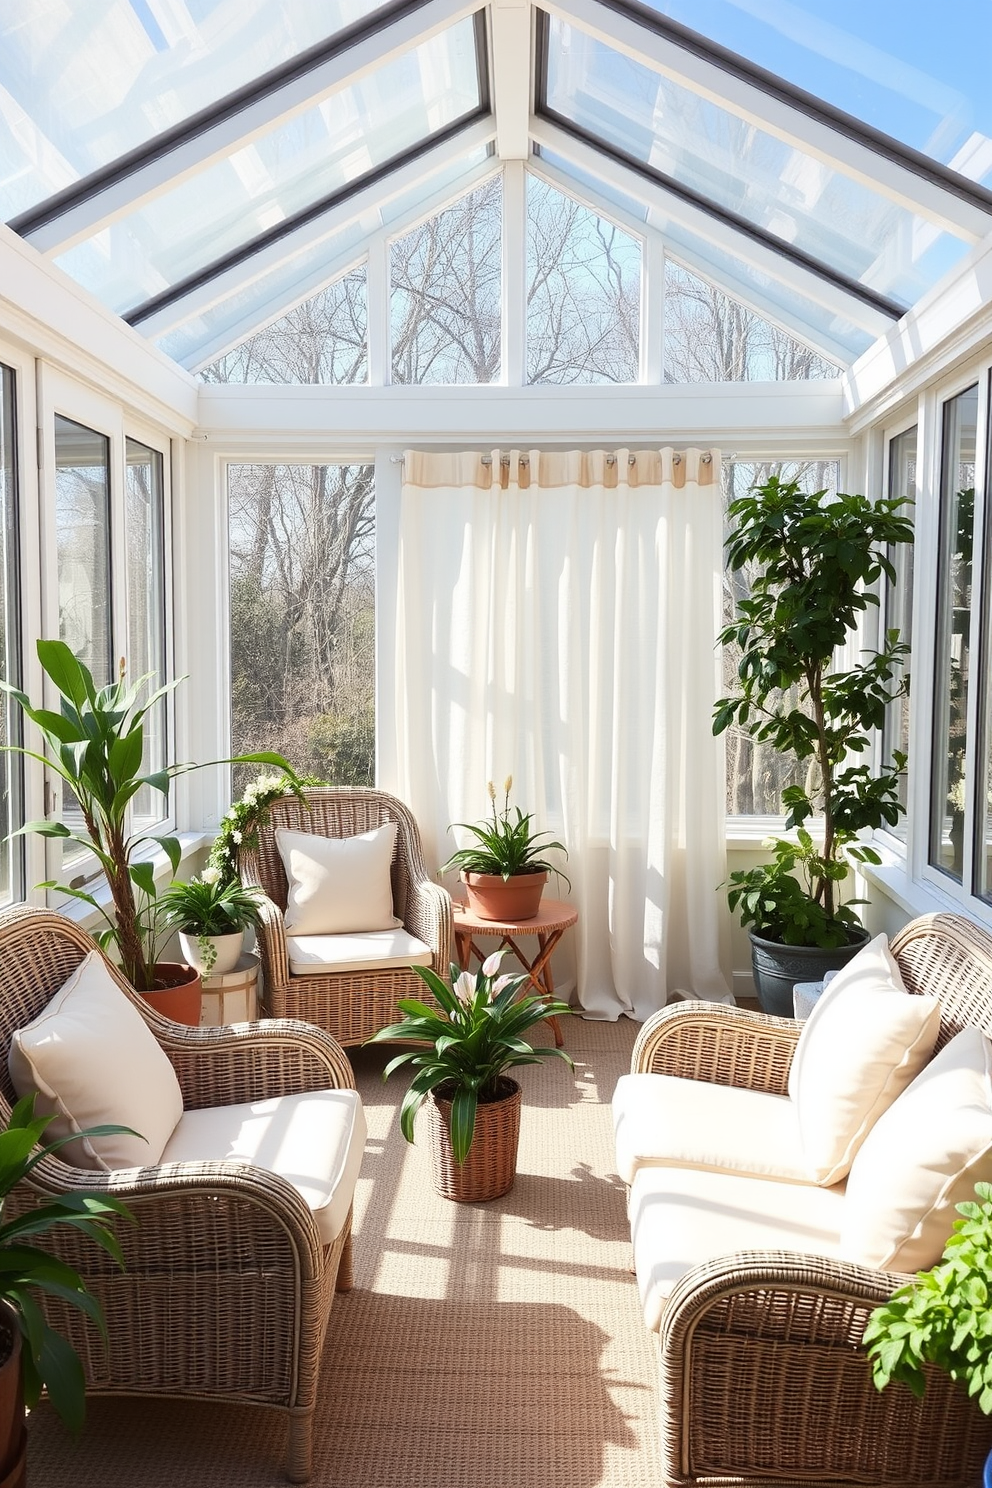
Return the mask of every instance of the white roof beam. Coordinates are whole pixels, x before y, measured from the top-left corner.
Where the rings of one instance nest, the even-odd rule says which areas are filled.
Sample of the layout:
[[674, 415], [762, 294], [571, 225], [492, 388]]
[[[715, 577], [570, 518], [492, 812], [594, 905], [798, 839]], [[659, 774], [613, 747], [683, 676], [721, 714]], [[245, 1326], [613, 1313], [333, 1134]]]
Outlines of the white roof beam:
[[973, 244], [986, 236], [992, 224], [990, 212], [917, 174], [913, 170], [764, 91], [759, 87], [678, 45], [614, 7], [606, 8], [595, 0], [542, 0], [542, 8], [588, 33], [612, 49], [626, 55], [833, 168], [906, 209], [924, 217]]
[[491, 0], [490, 21], [493, 104], [497, 127], [497, 152], [502, 160], [526, 160], [530, 152], [529, 130], [532, 78], [531, 58], [532, 40], [532, 17], [530, 0]]
[[581, 171], [664, 213], [669, 220], [678, 223], [697, 236], [785, 284], [832, 313], [868, 331], [873, 337], [883, 334], [892, 324], [892, 317], [768, 245], [722, 221], [657, 184], [637, 170], [600, 151], [547, 120], [535, 117], [532, 121], [532, 136], [538, 144], [567, 159]]
[[290, 119], [483, 8], [484, 0], [432, 0], [347, 46], [307, 72], [279, 86], [227, 117], [222, 117], [182, 143], [143, 162], [49, 220], [23, 234], [27, 241], [43, 253], [55, 256], [199, 172], [217, 160], [247, 145], [274, 126]]
[[491, 143], [495, 132], [492, 120], [483, 118], [368, 185], [357, 190], [329, 210], [229, 267], [200, 281], [186, 293], [144, 316], [136, 317], [134, 323], [143, 335], [152, 339], [160, 337], [300, 252], [408, 191], [463, 156]]

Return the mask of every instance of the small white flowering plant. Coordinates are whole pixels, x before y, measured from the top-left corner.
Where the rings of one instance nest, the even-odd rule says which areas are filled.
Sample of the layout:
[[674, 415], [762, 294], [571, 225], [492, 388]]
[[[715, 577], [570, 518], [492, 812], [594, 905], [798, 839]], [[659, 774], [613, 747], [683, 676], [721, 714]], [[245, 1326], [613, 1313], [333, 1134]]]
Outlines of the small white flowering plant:
[[501, 1099], [513, 1088], [504, 1071], [516, 1066], [541, 1063], [545, 1057], [558, 1056], [574, 1069], [573, 1061], [563, 1049], [533, 1046], [521, 1036], [540, 1021], [570, 1012], [568, 1004], [531, 994], [520, 995], [526, 975], [498, 975], [503, 950], [488, 956], [476, 974], [452, 964], [450, 986], [430, 968], [413, 967], [435, 998], [437, 1009], [415, 999], [401, 999], [398, 1004], [404, 1020], [380, 1030], [368, 1042], [400, 1040], [430, 1045], [401, 1053], [387, 1064], [383, 1079], [406, 1063], [417, 1070], [400, 1108], [400, 1126], [406, 1140], [413, 1143], [415, 1115], [429, 1092], [451, 1101], [451, 1144], [456, 1163], [464, 1163], [472, 1145], [478, 1104]]
[[558, 850], [567, 858], [567, 851], [562, 843], [556, 840], [546, 841], [550, 834], [545, 832], [535, 833], [531, 826], [533, 814], [514, 806], [515, 818], [511, 816], [509, 800], [513, 782], [511, 775], [504, 782], [504, 801], [501, 810], [497, 805], [497, 793], [492, 780], [486, 785], [491, 807], [491, 820], [476, 824], [458, 823], [453, 824], [472, 834], [475, 843], [455, 850], [440, 870], [442, 874], [453, 869], [502, 877], [504, 881], [517, 875], [553, 872], [571, 888], [568, 878], [554, 863], [546, 861], [543, 854], [551, 850]]
[[208, 871], [216, 869], [225, 881], [237, 880], [237, 863], [240, 850], [257, 846], [259, 825], [274, 801], [285, 795], [295, 795], [301, 799], [306, 788], [326, 784], [315, 777], [299, 777], [282, 773], [270, 772], [260, 774], [248, 785], [240, 799], [231, 806], [225, 816], [210, 853]]

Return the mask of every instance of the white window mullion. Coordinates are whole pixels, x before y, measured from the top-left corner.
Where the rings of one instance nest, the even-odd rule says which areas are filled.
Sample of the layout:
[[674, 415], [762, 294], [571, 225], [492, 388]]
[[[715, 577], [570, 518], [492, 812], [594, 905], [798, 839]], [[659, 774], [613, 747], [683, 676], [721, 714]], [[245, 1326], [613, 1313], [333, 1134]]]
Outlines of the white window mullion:
[[388, 386], [391, 381], [390, 288], [389, 244], [385, 234], [369, 240], [366, 279], [368, 358], [369, 384], [374, 387]]
[[522, 161], [512, 159], [504, 166], [503, 189], [503, 210], [501, 311], [502, 327], [501, 383], [518, 388], [525, 385], [527, 376], [527, 250], [526, 170]]
[[658, 386], [664, 378], [664, 310], [665, 288], [665, 253], [663, 240], [653, 233], [645, 236], [642, 249], [641, 298], [640, 382]]

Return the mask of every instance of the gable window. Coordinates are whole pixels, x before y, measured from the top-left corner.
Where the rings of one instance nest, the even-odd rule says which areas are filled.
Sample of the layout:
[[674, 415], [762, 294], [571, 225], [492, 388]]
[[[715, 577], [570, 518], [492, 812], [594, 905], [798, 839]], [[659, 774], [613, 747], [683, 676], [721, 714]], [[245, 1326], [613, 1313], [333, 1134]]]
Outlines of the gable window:
[[[15, 424], [15, 376], [12, 369], [0, 363], [0, 571], [0, 662], [4, 681], [20, 686], [21, 676], [18, 493]], [[23, 769], [21, 756], [4, 752], [0, 757], [0, 903], [7, 903], [23, 894], [23, 867], [22, 838], [10, 840], [8, 834], [23, 821]], [[5, 696], [0, 704], [0, 744], [20, 743], [20, 710]]]
[[[895, 583], [887, 583], [884, 602], [884, 626], [886, 630], [898, 629], [902, 644], [911, 645], [914, 565], [914, 546], [905, 542], [889, 549], [888, 556], [896, 571]], [[906, 499], [915, 503], [917, 476], [917, 429], [915, 425], [890, 440], [888, 446], [888, 477], [887, 492], [890, 499]], [[907, 691], [888, 706], [882, 736], [882, 757], [887, 762], [892, 760], [894, 750], [909, 755], [909, 696]], [[907, 833], [906, 818], [904, 814], [896, 824], [886, 829], [896, 838], [905, 842]], [[898, 782], [898, 798], [905, 812], [907, 805], [907, 776], [904, 771]], [[911, 660], [908, 652], [903, 661], [904, 676], [909, 681]], [[906, 507], [904, 511], [912, 516], [912, 508]]]

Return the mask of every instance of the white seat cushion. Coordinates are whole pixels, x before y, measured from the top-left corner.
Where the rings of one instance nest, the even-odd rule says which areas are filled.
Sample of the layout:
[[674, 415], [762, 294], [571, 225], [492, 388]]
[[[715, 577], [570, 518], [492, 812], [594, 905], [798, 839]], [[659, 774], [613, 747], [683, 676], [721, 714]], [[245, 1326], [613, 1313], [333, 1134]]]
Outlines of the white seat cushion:
[[351, 1206], [365, 1144], [366, 1122], [358, 1093], [347, 1089], [317, 1091], [266, 1099], [249, 1103], [184, 1112], [162, 1155], [162, 1163], [226, 1160], [254, 1166], [282, 1176], [300, 1193], [313, 1212], [321, 1242], [327, 1246], [340, 1235]]
[[390, 868], [396, 843], [397, 823], [389, 822], [380, 827], [348, 838], [335, 838], [278, 828], [275, 837], [289, 883], [285, 923], [287, 932], [296, 935], [319, 935], [386, 930], [402, 924], [394, 914]]
[[290, 970], [295, 975], [313, 975], [354, 971], [362, 972], [392, 968], [400, 969], [416, 965], [431, 966], [433, 958], [432, 949], [401, 927], [396, 929], [375, 932], [335, 935], [287, 936], [287, 942]]
[[618, 1081], [613, 1101], [618, 1173], [629, 1185], [638, 1169], [645, 1166], [698, 1168], [744, 1173], [793, 1183], [810, 1183], [794, 1104], [788, 1097], [659, 1074], [626, 1074]]
[[692, 1169], [643, 1167], [635, 1175], [630, 1194], [629, 1208], [636, 1274], [646, 1327], [658, 1331], [672, 1287], [687, 1271], [700, 1264], [741, 1250], [784, 1249], [833, 1257], [838, 1256], [844, 1184], [829, 1188]]
[[828, 1187], [846, 1175], [858, 1150], [879, 1117], [898, 1098], [930, 1058], [940, 1028], [940, 1004], [936, 998], [908, 994], [884, 935], [879, 935], [840, 970], [814, 1006], [802, 1030], [790, 1068], [789, 1093], [795, 1103], [807, 1169], [811, 1179]]
[[849, 1174], [842, 1237], [843, 1257], [877, 1268], [913, 1272], [936, 1264], [951, 1233], [958, 1203], [973, 1200], [975, 1182], [992, 1182], [992, 1046], [977, 1028], [967, 1027], [957, 1034], [935, 1057], [873, 1127], [853, 1163]]
[[115, 982], [100, 952], [92, 950], [36, 1019], [13, 1034], [7, 1061], [11, 1079], [19, 1098], [37, 1091], [36, 1114], [58, 1114], [46, 1132], [49, 1140], [78, 1133], [81, 1129], [115, 1123], [130, 1128], [141, 1136], [125, 1133], [80, 1138], [61, 1149], [65, 1159], [76, 1166], [105, 1171], [156, 1164], [183, 1111], [182, 1095], [173, 1067], [136, 1007]]

